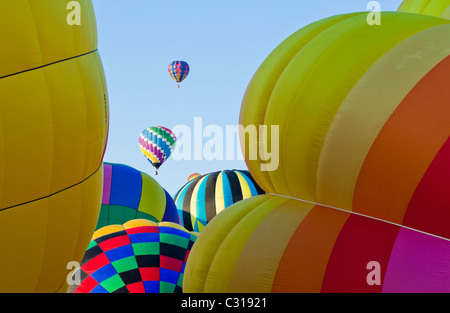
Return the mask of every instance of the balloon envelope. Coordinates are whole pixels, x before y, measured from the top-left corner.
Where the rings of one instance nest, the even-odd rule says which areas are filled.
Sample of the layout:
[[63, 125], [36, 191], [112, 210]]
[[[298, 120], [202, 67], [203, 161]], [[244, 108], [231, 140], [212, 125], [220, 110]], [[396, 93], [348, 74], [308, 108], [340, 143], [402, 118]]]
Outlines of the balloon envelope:
[[184, 61], [174, 61], [169, 64], [168, 69], [170, 76], [177, 82], [181, 82], [186, 78], [189, 73], [190, 69], [188, 63]]
[[175, 146], [176, 141], [176, 137], [173, 132], [169, 129], [161, 126], [155, 126], [144, 129], [139, 136], [139, 146], [142, 152], [149, 162], [157, 169], [169, 158]]
[[145, 218], [157, 222], [165, 221], [179, 223], [179, 218], [173, 198], [168, 193], [157, 181], [147, 174], [127, 165], [122, 164], [104, 162], [104, 174], [103, 193], [100, 214], [96, 229], [113, 224], [122, 224], [133, 219]]
[[81, 25], [68, 26], [65, 18], [68, 13], [65, 1], [41, 0], [0, 2], [0, 29], [8, 30], [0, 35], [0, 92], [1, 96], [0, 113], [0, 207], [0, 292], [49, 292], [66, 291], [67, 262], [81, 260], [98, 218], [102, 189], [102, 160], [107, 140], [109, 116], [107, 87], [98, 48], [94, 11], [90, 0], [78, 0], [82, 10], [83, 21]]
[[244, 170], [227, 170], [214, 172], [200, 176], [190, 181], [181, 188], [176, 194], [174, 199], [182, 225], [189, 230], [201, 231], [206, 224], [217, 214], [227, 207], [238, 201], [254, 196], [265, 193], [256, 183], [248, 171]]
[[178, 224], [167, 222], [156, 223], [152, 221], [143, 219], [130, 220], [122, 225], [112, 225], [101, 228], [95, 232], [91, 242], [81, 264], [80, 271], [74, 275], [80, 279], [80, 284], [72, 287], [70, 291], [78, 293], [182, 293], [182, 284], [185, 265], [191, 249], [197, 237], [197, 233], [189, 232]]

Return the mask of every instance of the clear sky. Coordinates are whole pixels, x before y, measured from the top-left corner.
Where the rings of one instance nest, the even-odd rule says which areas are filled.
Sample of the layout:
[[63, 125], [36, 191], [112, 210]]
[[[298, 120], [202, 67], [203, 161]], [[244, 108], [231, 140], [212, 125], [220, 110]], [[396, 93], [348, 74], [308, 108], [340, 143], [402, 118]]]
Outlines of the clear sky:
[[[299, 29], [311, 23], [333, 15], [367, 10], [367, 0], [185, 0], [93, 0], [97, 22], [99, 49], [107, 79], [110, 107], [110, 126], [108, 143], [104, 161], [129, 165], [154, 177], [172, 196], [186, 183], [188, 175], [195, 172], [203, 174], [224, 169], [246, 169], [245, 163], [236, 156], [235, 160], [193, 160], [193, 150], [191, 160], [175, 160], [171, 158], [162, 165], [156, 177], [153, 169], [138, 147], [138, 138], [141, 131], [150, 126], [164, 126], [172, 129], [178, 125], [187, 125], [194, 134], [194, 117], [202, 117], [203, 129], [212, 124], [220, 126], [225, 133], [226, 125], [238, 125], [239, 113], [242, 99], [250, 79], [267, 56], [285, 39]], [[169, 75], [168, 66], [172, 60], [183, 60], [189, 63], [191, 71], [179, 88]], [[402, 0], [380, 0], [381, 10], [386, 11], [396, 11]], [[210, 139], [204, 137], [203, 144]]]

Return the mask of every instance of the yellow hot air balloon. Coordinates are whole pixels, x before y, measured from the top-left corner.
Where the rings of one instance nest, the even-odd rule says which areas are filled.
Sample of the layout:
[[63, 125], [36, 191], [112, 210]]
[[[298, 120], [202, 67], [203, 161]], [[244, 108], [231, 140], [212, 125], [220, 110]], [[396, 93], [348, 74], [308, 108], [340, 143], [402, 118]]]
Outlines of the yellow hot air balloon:
[[80, 262], [88, 245], [96, 224], [100, 207], [102, 191], [102, 160], [106, 144], [108, 127], [108, 102], [106, 85], [101, 61], [97, 48], [97, 38], [94, 11], [90, 0], [80, 0], [80, 25], [68, 25], [67, 16], [73, 12], [67, 1], [39, 0], [0, 1], [0, 98], [0, 247], [2, 254], [0, 261], [0, 292], [54, 292], [66, 290], [67, 263], [71, 261]]
[[[269, 194], [238, 201], [215, 217], [200, 233], [187, 262], [183, 287], [185, 292], [450, 292], [450, 243], [450, 200], [447, 193], [450, 188], [450, 104], [450, 40], [450, 20], [420, 14], [382, 12], [382, 25], [368, 25], [365, 12], [333, 16], [308, 25], [287, 38], [270, 54], [254, 75], [248, 87], [241, 107], [240, 124], [244, 126], [279, 125], [279, 137], [257, 138], [258, 151], [269, 151], [273, 142], [279, 149], [279, 167], [271, 171], [261, 171], [267, 158], [250, 159], [249, 153], [251, 141], [243, 142], [245, 160], [254, 180]], [[378, 280], [373, 280], [368, 271], [379, 264]]]

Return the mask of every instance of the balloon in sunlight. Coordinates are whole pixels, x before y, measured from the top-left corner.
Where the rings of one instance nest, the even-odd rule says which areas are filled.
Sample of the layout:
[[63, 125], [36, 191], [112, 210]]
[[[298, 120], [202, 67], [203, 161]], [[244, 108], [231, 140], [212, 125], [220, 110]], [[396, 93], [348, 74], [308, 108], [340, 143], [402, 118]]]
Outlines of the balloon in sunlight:
[[260, 194], [264, 194], [264, 192], [256, 183], [248, 171], [244, 170], [227, 170], [223, 171], [219, 171], [200, 176], [190, 181], [179, 190], [174, 197], [174, 199], [182, 225], [189, 230], [201, 231], [206, 224], [215, 216], [224, 209], [234, 203]]
[[99, 212], [102, 189], [102, 160], [106, 145], [109, 119], [107, 89], [101, 60], [97, 48], [97, 37], [94, 11], [90, 0], [78, 0], [83, 13], [82, 24], [72, 27], [67, 24], [67, 1], [40, 0], [36, 1], [3, 1], [0, 7], [0, 29], [2, 29], [0, 57], [0, 92], [1, 96], [0, 115], [0, 205], [0, 292], [65, 292], [67, 288], [66, 279], [68, 262], [81, 260], [95, 228]]
[[[381, 12], [381, 27], [367, 24], [367, 12], [332, 16], [306, 26], [289, 37], [270, 54], [256, 72], [248, 86], [241, 107], [240, 124], [244, 126], [279, 125], [279, 137], [269, 135], [263, 140], [241, 140], [246, 163], [254, 179], [268, 194], [240, 201], [218, 215], [201, 231], [187, 263], [183, 288], [187, 292], [450, 292], [450, 199], [448, 195], [450, 188], [450, 107], [447, 102], [450, 97], [450, 20], [430, 16], [399, 12]], [[261, 170], [265, 158], [251, 159], [248, 154], [250, 145], [255, 145], [258, 151], [266, 151], [275, 143], [279, 149], [279, 167], [270, 172]]]
[[[170, 76], [178, 83], [182, 82], [187, 76], [189, 73], [190, 69], [188, 63], [184, 61], [174, 61], [169, 64], [168, 69]], [[180, 86], [179, 84], [178, 87]]]
[[176, 137], [174, 133], [169, 129], [161, 126], [155, 126], [144, 129], [139, 136], [139, 146], [143, 154], [156, 170], [154, 175], [157, 175], [159, 167], [169, 158], [174, 149], [176, 141]]
[[75, 285], [70, 291], [78, 293], [182, 293], [182, 284], [185, 265], [191, 249], [197, 237], [197, 233], [188, 231], [178, 224], [167, 222], [156, 223], [152, 221], [143, 219], [130, 220], [122, 225], [112, 225], [101, 228], [95, 232], [81, 264], [79, 271], [74, 274], [73, 281], [79, 280], [79, 285]]
[[198, 173], [194, 173], [190, 175], [189, 174], [187, 181], [188, 179], [188, 182], [196, 178], [201, 176], [202, 175]]
[[399, 7], [397, 11], [401, 12], [416, 13], [450, 19], [450, 0], [434, 0], [430, 1], [418, 0], [404, 0]]
[[104, 173], [103, 194], [100, 213], [96, 229], [113, 224], [122, 224], [130, 220], [142, 218], [151, 220], [157, 222], [165, 221], [179, 223], [179, 219], [176, 207], [173, 199], [168, 193], [157, 181], [147, 174], [127, 165], [104, 162]]

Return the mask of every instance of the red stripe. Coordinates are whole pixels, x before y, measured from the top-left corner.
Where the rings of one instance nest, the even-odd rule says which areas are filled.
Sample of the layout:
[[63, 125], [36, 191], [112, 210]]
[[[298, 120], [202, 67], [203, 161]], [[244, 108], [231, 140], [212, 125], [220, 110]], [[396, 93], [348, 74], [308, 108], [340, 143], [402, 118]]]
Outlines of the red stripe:
[[141, 227], [136, 227], [130, 228], [126, 230], [127, 234], [146, 233], [155, 233], [159, 232], [158, 226], [139, 226]]
[[137, 283], [133, 283], [126, 286], [130, 293], [145, 293], [145, 288], [143, 284], [143, 282], [135, 282]]
[[98, 282], [94, 280], [91, 276], [87, 276], [76, 289], [74, 292], [75, 293], [90, 293], [92, 289], [98, 285]]
[[183, 264], [183, 261], [166, 256], [162, 255], [160, 257], [160, 267], [162, 268], [169, 269], [174, 271], [181, 272]]
[[81, 267], [83, 271], [84, 271], [89, 275], [91, 274], [100, 268], [110, 263], [109, 259], [107, 257], [103, 252], [87, 262]]
[[404, 225], [421, 230], [447, 238], [450, 238], [450, 140], [448, 138], [430, 165], [414, 193], [409, 204], [404, 220]]
[[139, 268], [140, 273], [142, 278], [142, 281], [159, 281], [160, 277], [160, 271], [159, 267], [145, 267], [143, 268]]
[[126, 245], [131, 244], [131, 243], [128, 236], [124, 235], [121, 236], [113, 237], [98, 244], [101, 249], [106, 252], [112, 249]]
[[[356, 215], [351, 215], [343, 227], [337, 239], [330, 257], [325, 273], [321, 291], [324, 292], [372, 292], [377, 293], [381, 292], [384, 276], [390, 256], [391, 251], [398, 233], [399, 227], [388, 223]], [[381, 285], [369, 285], [367, 282], [367, 277], [371, 271], [367, 269], [367, 264], [372, 261], [377, 261], [380, 265]]]

